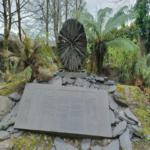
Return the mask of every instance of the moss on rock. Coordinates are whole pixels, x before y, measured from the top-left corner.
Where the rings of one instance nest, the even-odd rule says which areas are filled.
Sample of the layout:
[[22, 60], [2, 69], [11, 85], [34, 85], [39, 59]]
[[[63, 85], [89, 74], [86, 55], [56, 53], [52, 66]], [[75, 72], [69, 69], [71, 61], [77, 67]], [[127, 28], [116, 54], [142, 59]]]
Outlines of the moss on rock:
[[142, 92], [139, 87], [133, 86], [118, 85], [117, 88], [116, 92], [119, 93], [117, 98], [120, 99], [126, 100], [125, 101], [126, 103], [131, 104], [133, 102], [140, 102], [143, 94], [142, 93]]

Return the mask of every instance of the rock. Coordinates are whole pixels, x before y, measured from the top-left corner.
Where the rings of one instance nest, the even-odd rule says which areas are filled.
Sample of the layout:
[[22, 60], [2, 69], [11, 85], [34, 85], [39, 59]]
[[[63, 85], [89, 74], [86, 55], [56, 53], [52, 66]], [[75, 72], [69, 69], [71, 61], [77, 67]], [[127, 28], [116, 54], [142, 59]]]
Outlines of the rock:
[[108, 80], [109, 81], [105, 81], [104, 84], [107, 85], [114, 85], [114, 81]]
[[109, 103], [111, 104], [109, 105], [112, 110], [117, 110], [118, 108], [118, 107], [117, 103], [113, 100]]
[[112, 124], [116, 123], [115, 122], [115, 116], [112, 110], [109, 110], [111, 123]]
[[62, 86], [62, 78], [58, 76], [55, 76], [47, 83], [51, 85]]
[[38, 83], [37, 79], [33, 79], [35, 80], [31, 83]]
[[84, 81], [83, 83], [83, 87], [89, 88], [91, 84], [89, 81]]
[[13, 105], [13, 102], [6, 96], [0, 96], [0, 121], [8, 114]]
[[10, 138], [9, 132], [5, 131], [0, 131], [0, 140], [5, 140], [9, 138]]
[[148, 135], [147, 139], [150, 140], [150, 135]]
[[18, 138], [20, 136], [25, 132], [23, 131], [17, 131], [19, 132], [13, 133], [13, 137], [15, 138]]
[[105, 138], [102, 142], [102, 144], [104, 147], [108, 144], [108, 140], [106, 139]]
[[115, 120], [116, 125], [117, 124], [121, 122], [121, 120], [120, 119], [116, 117]]
[[107, 86], [103, 84], [100, 84], [100, 88], [103, 90], [107, 90]]
[[21, 95], [16, 92], [10, 95], [9, 96], [10, 99], [14, 101], [19, 101], [21, 97]]
[[20, 104], [20, 100], [13, 108], [11, 111], [11, 115], [15, 117], [16, 116], [17, 116], [18, 111]]
[[13, 144], [10, 140], [6, 140], [2, 142], [0, 142], [0, 150], [11, 150], [13, 148]]
[[88, 150], [90, 147], [91, 140], [89, 139], [84, 139], [82, 140], [81, 149], [84, 150]]
[[89, 81], [94, 84], [97, 82], [94, 80]]
[[54, 141], [54, 145], [55, 143], [56, 150], [77, 150], [79, 149], [75, 148], [71, 145], [63, 140], [59, 138], [55, 138]]
[[6, 122], [10, 120], [12, 116], [11, 113], [7, 114], [1, 121], [2, 122]]
[[134, 125], [136, 123], [134, 121], [130, 120], [129, 119], [125, 117], [124, 111], [120, 111], [119, 114], [119, 118], [118, 116], [119, 119], [127, 121], [127, 123]]
[[133, 137], [132, 142], [139, 141], [140, 141], [140, 138], [136, 137]]
[[114, 94], [114, 98], [116, 102], [118, 101], [123, 102], [124, 105], [125, 101], [128, 105], [133, 104], [136, 102], [136, 103], [140, 101], [141, 101], [142, 96], [142, 92], [139, 87], [133, 86], [129, 86], [119, 85], [118, 84], [117, 89]]
[[94, 147], [93, 146], [92, 150], [102, 150], [102, 148], [98, 145]]
[[120, 135], [125, 131], [127, 124], [127, 122], [125, 121], [120, 122], [114, 129], [113, 132], [113, 137], [116, 137]]
[[120, 99], [121, 96], [122, 98], [122, 93], [120, 93], [116, 91], [115, 91], [114, 95], [113, 93], [114, 99], [119, 105], [126, 107], [128, 107], [128, 105], [124, 99]]
[[76, 80], [74, 84], [77, 86], [83, 87], [83, 80], [80, 78], [76, 78]]
[[19, 131], [15, 129], [14, 130], [14, 125], [10, 126], [9, 126], [6, 131], [11, 133], [15, 133]]
[[103, 74], [112, 78], [114, 81], [119, 82], [121, 77], [121, 71], [119, 67], [119, 66], [112, 64], [109, 64], [105, 65], [102, 69]]
[[119, 141], [120, 140], [116, 139], [112, 141], [108, 146], [103, 149], [105, 150], [119, 150]]
[[94, 84], [94, 88], [96, 89], [100, 89], [100, 85], [98, 85]]
[[64, 77], [63, 80], [64, 85], [65, 83], [69, 84], [73, 84], [75, 81], [75, 79], [72, 79], [68, 77]]
[[114, 101], [113, 97], [112, 97], [109, 93], [107, 97], [109, 102]]
[[109, 93], [114, 93], [116, 91], [117, 87], [114, 85], [110, 85], [108, 88]]
[[131, 120], [137, 123], [140, 122], [138, 120], [132, 113], [129, 109], [128, 107], [127, 110], [126, 108], [124, 112], [126, 117]]
[[108, 77], [104, 77], [104, 81], [108, 81], [109, 78]]
[[141, 129], [134, 125], [132, 125], [133, 133], [139, 137], [141, 138], [145, 138], [146, 136], [145, 132]]
[[6, 122], [0, 122], [0, 129], [4, 129], [3, 128], [7, 129], [9, 126], [14, 124], [15, 122], [15, 118], [14, 117], [10, 117], [12, 118]]
[[104, 78], [102, 77], [97, 77], [99, 76], [95, 77], [95, 80], [99, 82], [104, 82]]
[[130, 140], [129, 133], [129, 129], [128, 129], [118, 138], [120, 139], [120, 143], [122, 150], [132, 150], [132, 144]]
[[138, 126], [141, 127], [142, 123], [141, 125], [141, 122], [138, 122]]

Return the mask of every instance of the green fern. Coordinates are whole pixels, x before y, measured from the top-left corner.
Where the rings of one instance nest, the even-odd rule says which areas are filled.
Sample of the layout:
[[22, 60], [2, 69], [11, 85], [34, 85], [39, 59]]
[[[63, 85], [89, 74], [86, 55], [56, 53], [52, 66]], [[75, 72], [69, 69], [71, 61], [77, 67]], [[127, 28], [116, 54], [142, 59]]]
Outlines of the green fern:
[[103, 9], [100, 9], [98, 12], [96, 17], [93, 17], [92, 14], [88, 13], [84, 13], [80, 12], [77, 10], [73, 9], [72, 11], [74, 14], [78, 14], [80, 16], [79, 20], [84, 26], [86, 33], [87, 37], [94, 43], [92, 54], [95, 55], [96, 64], [97, 64], [98, 73], [101, 73], [104, 56], [107, 51], [107, 49], [106, 45], [110, 47], [121, 49], [137, 50], [138, 49], [136, 45], [132, 42], [126, 39], [122, 39], [120, 38], [113, 41], [106, 42], [107, 40], [107, 35], [111, 30], [120, 26], [123, 24], [125, 24], [126, 21], [135, 19], [137, 15], [136, 13], [132, 14], [127, 13], [128, 6], [124, 6], [112, 17], [109, 16], [112, 14], [113, 9], [108, 7]]
[[135, 71], [135, 75], [139, 77], [142, 77], [144, 81], [144, 84], [147, 86], [145, 87], [150, 87], [150, 67], [148, 65], [148, 61], [150, 58], [150, 54], [146, 56], [142, 57], [141, 57], [140, 53], [139, 56], [137, 64], [136, 62]]

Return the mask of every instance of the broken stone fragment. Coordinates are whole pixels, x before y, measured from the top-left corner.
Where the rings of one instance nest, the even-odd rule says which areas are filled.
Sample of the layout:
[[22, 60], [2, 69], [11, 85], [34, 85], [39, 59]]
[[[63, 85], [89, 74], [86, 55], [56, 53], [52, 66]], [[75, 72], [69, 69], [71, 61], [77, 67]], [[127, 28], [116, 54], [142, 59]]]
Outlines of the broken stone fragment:
[[127, 121], [127, 123], [134, 125], [136, 123], [134, 121], [130, 120], [129, 119], [125, 117], [124, 111], [120, 111], [119, 114], [119, 118], [118, 116], [119, 119]]
[[11, 101], [7, 96], [0, 96], [0, 121], [8, 114], [13, 105], [12, 99]]
[[119, 141], [120, 140], [116, 139], [112, 141], [109, 145], [104, 148], [104, 150], [119, 150]]
[[81, 149], [84, 150], [88, 150], [90, 147], [91, 139], [84, 139], [82, 140]]
[[140, 128], [136, 127], [138, 126], [132, 125], [133, 133], [139, 137], [141, 138], [145, 138], [146, 136], [145, 132]]
[[120, 139], [120, 143], [122, 150], [132, 150], [132, 144], [130, 140], [129, 129], [125, 129], [127, 130], [121, 135], [119, 139]]
[[10, 140], [6, 140], [1, 142], [0, 143], [0, 150], [11, 150], [13, 148], [13, 144]]
[[128, 107], [127, 110], [126, 108], [124, 112], [126, 117], [131, 120], [136, 122], [136, 123], [140, 122], [138, 120], [129, 109]]
[[109, 110], [111, 123], [112, 124], [116, 123], [115, 122], [115, 116], [112, 110]]
[[114, 129], [113, 132], [113, 137], [116, 137], [120, 135], [125, 131], [127, 124], [127, 122], [125, 121], [120, 122]]
[[9, 95], [9, 98], [14, 101], [19, 101], [21, 97], [21, 95], [16, 92], [12, 93], [14, 94]]
[[5, 131], [0, 131], [0, 140], [5, 140], [9, 138], [10, 136], [9, 132]]
[[98, 145], [94, 147], [93, 146], [92, 150], [102, 150], [102, 148]]

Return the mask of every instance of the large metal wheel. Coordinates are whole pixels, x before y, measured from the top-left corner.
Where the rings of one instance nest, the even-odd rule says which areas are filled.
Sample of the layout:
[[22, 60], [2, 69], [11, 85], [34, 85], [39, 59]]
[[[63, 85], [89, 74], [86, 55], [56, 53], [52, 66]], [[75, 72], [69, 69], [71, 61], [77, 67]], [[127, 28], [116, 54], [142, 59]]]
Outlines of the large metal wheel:
[[86, 56], [87, 43], [86, 36], [83, 25], [79, 23], [76, 19], [69, 19], [64, 23], [62, 28], [60, 31], [58, 39], [58, 55], [61, 61], [65, 68], [66, 69], [70, 71], [75, 71], [79, 69], [83, 62]]

